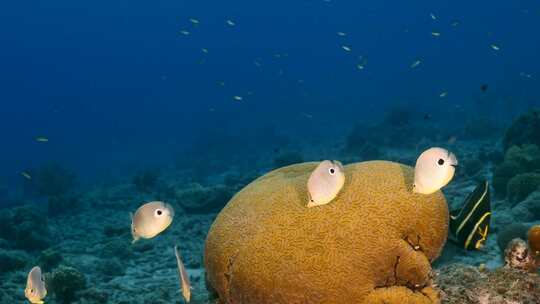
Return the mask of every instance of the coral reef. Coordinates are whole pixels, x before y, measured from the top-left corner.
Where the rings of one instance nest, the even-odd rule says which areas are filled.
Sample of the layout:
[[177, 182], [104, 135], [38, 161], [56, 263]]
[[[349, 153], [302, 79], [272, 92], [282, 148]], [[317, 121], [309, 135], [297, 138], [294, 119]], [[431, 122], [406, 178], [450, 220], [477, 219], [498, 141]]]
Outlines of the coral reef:
[[508, 181], [507, 188], [507, 193], [508, 199], [513, 206], [527, 198], [533, 192], [540, 189], [540, 173], [522, 173], [524, 174], [519, 174], [513, 177]]
[[20, 269], [26, 266], [28, 259], [29, 261], [29, 256], [24, 251], [18, 250], [8, 250], [0, 249], [0, 274], [4, 272], [8, 272]]
[[528, 144], [521, 146], [512, 146], [506, 151], [503, 162], [497, 165], [493, 177], [493, 185], [496, 192], [499, 196], [505, 196], [510, 188], [508, 184], [511, 179], [520, 174], [529, 173], [534, 173], [540, 169], [540, 150], [537, 145]]
[[364, 126], [356, 124], [346, 138], [344, 150], [345, 154], [354, 155], [366, 160], [377, 159], [382, 155], [382, 152], [378, 145], [372, 143], [369, 139]]
[[452, 304], [502, 304], [525, 303], [537, 303], [540, 296], [540, 277], [536, 274], [527, 273], [520, 270], [508, 267], [503, 267], [492, 271], [483, 266], [475, 267], [470, 265], [456, 264], [451, 264], [441, 268], [435, 279], [436, 284], [443, 290], [443, 303]]
[[524, 240], [520, 239], [513, 239], [507, 246], [504, 253], [505, 266], [516, 269], [521, 270], [532, 272], [536, 270], [534, 258], [529, 251], [528, 244]]
[[474, 117], [474, 119], [469, 119], [464, 123], [462, 132], [461, 137], [467, 139], [482, 139], [498, 137], [503, 131], [503, 130], [498, 122], [491, 119]]
[[233, 195], [232, 190], [225, 186], [221, 185], [207, 186], [203, 186], [197, 183], [192, 183], [185, 188], [177, 189], [175, 197], [178, 205], [182, 206], [183, 209], [191, 213], [207, 213], [214, 212], [221, 209]]
[[159, 176], [159, 171], [155, 170], [148, 169], [143, 171], [139, 172], [133, 177], [132, 182], [135, 187], [137, 191], [145, 193], [152, 192], [157, 187], [159, 180], [160, 174]]
[[346, 185], [332, 203], [319, 208], [307, 208], [306, 181], [317, 163], [307, 163], [290, 166], [273, 171], [257, 179], [233, 197], [214, 222], [207, 237], [205, 252], [205, 266], [208, 280], [224, 302], [243, 303], [294, 303], [298, 302], [321, 303], [438, 303], [437, 292], [430, 283], [431, 262], [439, 256], [448, 234], [448, 211], [445, 199], [440, 191], [430, 195], [413, 194], [412, 189], [413, 169], [393, 162], [373, 161], [345, 166]]
[[5, 239], [12, 248], [27, 250], [27, 251], [40, 250], [49, 247], [51, 241], [49, 235], [49, 228], [47, 218], [40, 213], [39, 210], [31, 206], [22, 206], [10, 210], [8, 209], [0, 210], [0, 238]]
[[511, 210], [510, 214], [513, 218], [518, 219], [525, 222], [530, 222], [540, 220], [540, 191], [535, 191], [527, 196], [527, 198], [514, 206]]
[[75, 185], [76, 178], [75, 174], [57, 163], [49, 163], [39, 168], [33, 175], [31, 184], [35, 190], [37, 195], [50, 197], [55, 196], [60, 196], [70, 192]]
[[46, 272], [50, 271], [55, 267], [59, 265], [63, 260], [61, 253], [53, 249], [50, 248], [45, 250], [39, 255], [38, 262], [37, 264], [41, 266], [42, 270]]
[[540, 225], [535, 225], [530, 228], [527, 233], [527, 242], [520, 238], [513, 239], [507, 246], [504, 253], [505, 267], [508, 267], [533, 273], [537, 273], [540, 266]]
[[517, 238], [524, 239], [526, 238], [529, 227], [522, 223], [513, 223], [501, 229], [497, 235], [497, 243], [501, 253], [505, 253], [504, 252], [507, 246], [512, 240]]
[[71, 303], [77, 298], [77, 293], [78, 293], [86, 288], [86, 278], [82, 273], [75, 268], [63, 265], [61, 265], [51, 273], [45, 276], [46, 283], [50, 292], [54, 294], [56, 298], [59, 302], [64, 304]]
[[522, 172], [520, 167], [518, 163], [511, 161], [505, 161], [498, 165], [495, 169], [492, 180], [492, 184], [496, 194], [502, 197], [506, 196], [507, 188], [508, 181], [517, 174]]
[[531, 250], [531, 253], [536, 256], [540, 255], [540, 225], [536, 225], [532, 227], [528, 230], [527, 236], [528, 244]]
[[52, 217], [57, 216], [68, 214], [72, 214], [79, 211], [83, 206], [82, 202], [80, 202], [78, 195], [71, 193], [72, 194], [57, 195], [49, 197], [47, 206], [48, 208], [48, 215]]
[[523, 114], [516, 119], [507, 130], [502, 141], [504, 150], [506, 151], [511, 147], [515, 145], [520, 146], [526, 144], [534, 144], [540, 147], [540, 112], [537, 108]]

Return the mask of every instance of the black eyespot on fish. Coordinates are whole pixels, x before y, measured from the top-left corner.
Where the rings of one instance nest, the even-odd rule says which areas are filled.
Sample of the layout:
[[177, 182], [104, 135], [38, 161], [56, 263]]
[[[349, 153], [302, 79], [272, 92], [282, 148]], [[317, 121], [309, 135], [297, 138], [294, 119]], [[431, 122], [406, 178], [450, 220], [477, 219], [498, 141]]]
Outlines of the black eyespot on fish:
[[30, 289], [30, 293], [34, 293], [34, 289]]
[[163, 212], [162, 211], [158, 209], [156, 212], [157, 215], [160, 216], [161, 216]]
[[438, 161], [438, 165], [443, 165], [444, 164], [444, 160], [443, 159], [439, 159]]
[[334, 168], [330, 168], [329, 171], [330, 174], [333, 175], [335, 174], [335, 169]]

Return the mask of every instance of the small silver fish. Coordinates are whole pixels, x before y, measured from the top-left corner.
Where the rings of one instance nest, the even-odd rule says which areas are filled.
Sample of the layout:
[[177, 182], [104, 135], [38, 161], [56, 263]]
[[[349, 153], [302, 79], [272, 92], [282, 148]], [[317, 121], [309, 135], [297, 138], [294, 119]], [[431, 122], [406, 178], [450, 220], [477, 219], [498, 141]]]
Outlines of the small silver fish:
[[43, 299], [47, 296], [47, 292], [42, 274], [40, 267], [36, 266], [36, 267], [32, 268], [28, 275], [27, 280], [27, 284], [25, 290], [25, 296], [31, 304], [42, 304], [44, 303]]
[[32, 177], [28, 172], [24, 171], [20, 173], [22, 174], [21, 175], [25, 178], [29, 180], [32, 180]]
[[192, 18], [188, 19], [191, 20], [189, 21], [195, 25], [198, 25], [200, 23], [199, 20]]
[[40, 137], [36, 137], [35, 140], [38, 142], [48, 142], [49, 140], [48, 138], [43, 136], [38, 136]]
[[351, 50], [351, 48], [347, 46], [342, 46], [342, 49], [348, 52], [352, 51]]
[[431, 194], [439, 190], [450, 182], [454, 175], [456, 166], [458, 165], [458, 161], [454, 154], [446, 150], [446, 149], [434, 147], [427, 150], [422, 153], [417, 160], [414, 172], [414, 179], [413, 192], [423, 194]]
[[417, 60], [413, 62], [410, 66], [410, 68], [415, 68], [419, 66], [422, 62], [421, 60]]
[[500, 50], [500, 47], [498, 45], [492, 44], [490, 46], [493, 50], [498, 51]]
[[233, 23], [233, 21], [229, 19], [230, 20], [226, 20], [226, 23], [230, 26], [235, 26], [236, 25], [234, 21]]
[[233, 99], [237, 101], [242, 101], [243, 99], [243, 97], [236, 95], [237, 96], [233, 96]]
[[309, 200], [306, 207], [313, 207], [327, 204], [335, 198], [343, 187], [345, 180], [344, 168], [339, 161], [324, 160], [318, 165], [309, 177], [307, 185]]
[[178, 269], [180, 280], [180, 285], [182, 290], [182, 294], [187, 304], [190, 302], [191, 294], [191, 285], [190, 281], [189, 276], [183, 263], [180, 254], [178, 250], [178, 246], [175, 246], [174, 249], [177, 262]]
[[447, 96], [448, 92], [444, 91], [440, 93], [439, 96], [441, 98], [443, 98]]
[[174, 209], [168, 204], [158, 201], [154, 201], [145, 204], [138, 208], [135, 214], [131, 214], [131, 231], [133, 239], [133, 243], [142, 238], [149, 239], [154, 237], [165, 230], [172, 223], [174, 216]]

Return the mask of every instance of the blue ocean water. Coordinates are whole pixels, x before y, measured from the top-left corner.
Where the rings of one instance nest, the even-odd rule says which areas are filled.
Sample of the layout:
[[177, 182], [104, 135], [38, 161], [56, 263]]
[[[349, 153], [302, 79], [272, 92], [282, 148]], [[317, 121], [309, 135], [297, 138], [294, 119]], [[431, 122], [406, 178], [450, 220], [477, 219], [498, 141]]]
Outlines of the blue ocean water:
[[[338, 0], [262, 1], [138, 1], [92, 1], [6, 1], [0, 10], [0, 130], [3, 144], [0, 156], [0, 207], [10, 208], [24, 204], [45, 204], [47, 197], [32, 192], [33, 175], [51, 162], [75, 174], [77, 191], [83, 192], [105, 182], [111, 184], [130, 182], [139, 171], [155, 170], [164, 175], [194, 175], [192, 180], [209, 186], [231, 172], [251, 179], [277, 166], [280, 155], [293, 159], [298, 152], [302, 161], [344, 157], [350, 162], [381, 157], [392, 160], [408, 160], [410, 166], [421, 149], [431, 145], [450, 145], [465, 155], [476, 153], [480, 146], [499, 151], [504, 130], [520, 115], [540, 104], [540, 39], [536, 30], [540, 27], [540, 4], [536, 1], [342, 1]], [[347, 141], [356, 128], [370, 134], [372, 125], [381, 133], [364, 135], [382, 138], [375, 154], [355, 155], [354, 149], [347, 150]], [[489, 166], [483, 174], [490, 178], [494, 170]], [[464, 192], [449, 201], [461, 202]], [[472, 133], [471, 125], [484, 129]]]

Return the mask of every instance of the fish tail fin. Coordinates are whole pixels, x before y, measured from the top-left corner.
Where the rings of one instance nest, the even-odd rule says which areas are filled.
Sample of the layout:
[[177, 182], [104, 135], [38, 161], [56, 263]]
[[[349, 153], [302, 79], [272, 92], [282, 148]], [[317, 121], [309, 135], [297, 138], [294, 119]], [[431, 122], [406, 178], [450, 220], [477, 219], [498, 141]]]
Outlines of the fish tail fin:
[[461, 209], [455, 211], [450, 213], [450, 221], [449, 225], [450, 235], [450, 239], [465, 249], [480, 249], [487, 237], [490, 223], [491, 213], [491, 207], [489, 185], [488, 181], [484, 181], [479, 183], [475, 189], [465, 199]]

